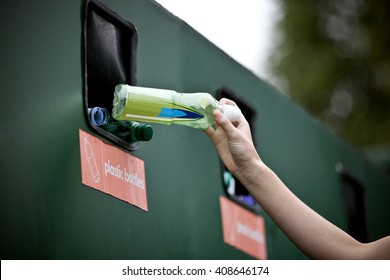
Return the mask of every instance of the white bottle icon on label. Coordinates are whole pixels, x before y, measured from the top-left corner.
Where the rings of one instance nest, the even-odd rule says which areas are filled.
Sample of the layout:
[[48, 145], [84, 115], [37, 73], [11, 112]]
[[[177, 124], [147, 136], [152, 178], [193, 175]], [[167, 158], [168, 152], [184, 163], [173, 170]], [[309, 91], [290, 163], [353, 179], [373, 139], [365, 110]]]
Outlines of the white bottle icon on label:
[[92, 149], [91, 145], [86, 137], [85, 139], [84, 137], [84, 144], [85, 152], [88, 162], [91, 172], [91, 174], [95, 182], [97, 183], [101, 180], [100, 179], [99, 173], [96, 162]]

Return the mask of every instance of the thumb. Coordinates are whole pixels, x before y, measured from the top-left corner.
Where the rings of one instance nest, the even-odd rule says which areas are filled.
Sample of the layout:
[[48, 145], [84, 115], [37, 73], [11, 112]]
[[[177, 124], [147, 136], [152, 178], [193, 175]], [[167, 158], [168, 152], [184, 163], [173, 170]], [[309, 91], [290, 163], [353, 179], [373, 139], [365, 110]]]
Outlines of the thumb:
[[236, 128], [231, 122], [221, 111], [215, 109], [214, 114], [215, 123], [224, 130], [227, 136], [231, 139], [235, 133], [236, 132]]

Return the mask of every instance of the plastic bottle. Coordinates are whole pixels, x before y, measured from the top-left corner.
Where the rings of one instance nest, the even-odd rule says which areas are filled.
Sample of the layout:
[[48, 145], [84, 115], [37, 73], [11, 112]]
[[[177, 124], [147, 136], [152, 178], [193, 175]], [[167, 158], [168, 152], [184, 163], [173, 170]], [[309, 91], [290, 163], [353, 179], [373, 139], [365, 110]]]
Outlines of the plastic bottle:
[[133, 143], [139, 141], [148, 141], [152, 139], [153, 133], [153, 128], [149, 125], [142, 124], [132, 121], [122, 121], [115, 124], [109, 124], [104, 127], [103, 128], [109, 131], [112, 131], [112, 135], [113, 134], [125, 141], [129, 143]]
[[214, 124], [213, 111], [218, 108], [221, 111], [232, 121], [237, 121], [241, 115], [240, 109], [231, 105], [221, 105], [209, 93], [195, 93], [189, 94], [179, 93], [172, 90], [138, 87], [121, 84], [116, 86], [114, 94], [113, 109], [112, 116], [118, 120], [129, 120], [167, 124], [178, 124], [200, 129], [205, 129]]
[[109, 113], [107, 109], [99, 107], [95, 107], [88, 110], [90, 118], [92, 124], [98, 126], [130, 144], [139, 141], [148, 141], [152, 139], [153, 133], [153, 128], [149, 125], [142, 124], [132, 121], [118, 121], [109, 116]]

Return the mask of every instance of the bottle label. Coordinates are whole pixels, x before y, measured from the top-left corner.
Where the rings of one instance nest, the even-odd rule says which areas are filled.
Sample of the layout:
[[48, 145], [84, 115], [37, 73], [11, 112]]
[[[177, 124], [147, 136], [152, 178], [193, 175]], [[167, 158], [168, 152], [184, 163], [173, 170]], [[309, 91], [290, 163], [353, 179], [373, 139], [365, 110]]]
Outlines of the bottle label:
[[169, 100], [162, 98], [156, 97], [142, 96], [135, 94], [131, 94], [125, 108], [123, 113], [120, 119], [125, 119], [141, 121], [150, 121], [162, 123], [169, 122], [191, 121], [198, 120], [204, 118], [204, 116], [198, 112], [190, 108], [179, 105], [173, 104]]
[[161, 117], [179, 119], [184, 119], [182, 118], [194, 120], [203, 118], [203, 115], [200, 114], [196, 112], [183, 109], [166, 108], [162, 108], [158, 116]]

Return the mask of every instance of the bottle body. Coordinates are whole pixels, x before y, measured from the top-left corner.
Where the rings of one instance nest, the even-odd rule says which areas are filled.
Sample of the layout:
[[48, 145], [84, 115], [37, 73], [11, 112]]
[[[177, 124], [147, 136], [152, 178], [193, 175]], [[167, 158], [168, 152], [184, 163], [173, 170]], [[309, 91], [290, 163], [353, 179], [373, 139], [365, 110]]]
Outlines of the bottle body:
[[213, 111], [218, 108], [218, 103], [209, 93], [197, 93], [185, 94], [170, 90], [165, 90], [149, 88], [135, 87], [127, 85], [118, 85], [115, 90], [114, 97], [113, 117], [118, 120], [129, 120], [158, 123], [170, 125], [171, 124], [178, 124], [200, 129], [205, 129], [214, 124]]

